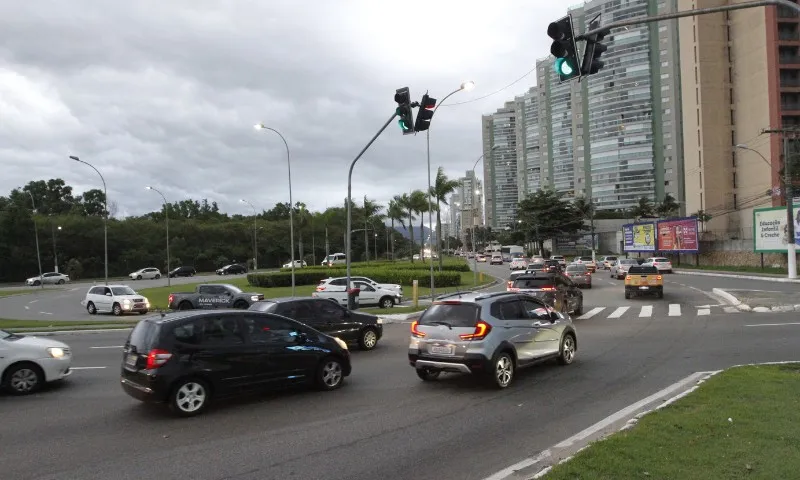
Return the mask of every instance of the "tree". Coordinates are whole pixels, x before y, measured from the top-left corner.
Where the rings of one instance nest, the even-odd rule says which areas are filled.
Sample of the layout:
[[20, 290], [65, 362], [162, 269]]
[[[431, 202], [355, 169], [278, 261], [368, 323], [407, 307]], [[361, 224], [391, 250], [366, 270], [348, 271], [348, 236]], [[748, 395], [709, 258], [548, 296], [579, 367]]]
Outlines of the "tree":
[[402, 197], [399, 195], [395, 195], [393, 199], [388, 202], [387, 215], [391, 222], [391, 232], [390, 236], [392, 261], [395, 259], [395, 242], [394, 238], [395, 230], [395, 220], [405, 229], [405, 221], [404, 223], [405, 214], [402, 203]]
[[584, 228], [583, 215], [570, 202], [563, 200], [560, 194], [551, 189], [542, 189], [530, 195], [519, 203], [518, 215], [524, 228], [528, 229], [530, 236], [536, 240], [537, 250], [544, 251], [544, 239], [553, 239], [565, 235], [574, 235]]
[[644, 196], [639, 199], [638, 204], [632, 208], [630, 212], [632, 216], [637, 218], [653, 216], [654, 212], [654, 206], [650, 198]]
[[85, 215], [102, 217], [106, 215], [105, 199], [105, 195], [103, 191], [99, 189], [92, 189], [85, 192], [82, 196], [77, 198], [81, 201], [76, 203], [76, 206], [81, 213]]
[[413, 222], [415, 218], [414, 213], [414, 204], [412, 201], [411, 195], [404, 193], [400, 198], [400, 204], [407, 213], [409, 222], [408, 225], [408, 229], [410, 240], [410, 250], [411, 262], [414, 263], [414, 258], [415, 242], [413, 230]]
[[[410, 203], [414, 212], [420, 217], [420, 252], [424, 251], [425, 238], [424, 235], [424, 214], [428, 211], [429, 207], [428, 196], [421, 190], [414, 190], [410, 195]], [[413, 257], [413, 252], [412, 253], [412, 259]]]
[[[448, 205], [447, 196], [454, 192], [459, 187], [460, 182], [456, 180], [451, 180], [445, 175], [442, 167], [440, 166], [437, 171], [437, 173], [434, 186], [431, 187], [430, 193], [436, 201], [436, 211], [437, 215], [436, 222], [436, 235], [437, 243], [441, 246], [442, 236], [441, 209], [441, 204]], [[439, 271], [443, 270], [443, 256], [439, 247]]]
[[705, 231], [705, 224], [712, 219], [712, 216], [706, 213], [705, 212], [705, 211], [701, 209], [691, 215], [697, 217], [698, 221], [701, 225], [702, 231]]
[[655, 211], [658, 216], [664, 218], [668, 218], [676, 215], [680, 209], [679, 205], [671, 194], [666, 194], [662, 202], [661, 202], [655, 207]]

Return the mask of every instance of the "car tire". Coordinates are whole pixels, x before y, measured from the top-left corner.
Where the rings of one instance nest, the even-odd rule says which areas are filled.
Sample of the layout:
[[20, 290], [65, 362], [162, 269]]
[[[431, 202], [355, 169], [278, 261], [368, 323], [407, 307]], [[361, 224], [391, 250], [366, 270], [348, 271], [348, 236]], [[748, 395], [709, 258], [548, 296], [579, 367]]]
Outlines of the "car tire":
[[142, 280], [142, 276], [140, 275], [139, 274], [136, 278], [136, 280]]
[[393, 299], [389, 296], [385, 296], [380, 299], [379, 303], [379, 307], [384, 309], [388, 308], [392, 308], [395, 304]]
[[234, 309], [245, 309], [249, 308], [249, 304], [245, 301], [240, 300], [236, 302], [235, 302], [233, 306]]
[[140, 311], [139, 313], [140, 315], [144, 315], [148, 313], [148, 310], [143, 310], [145, 311]]
[[2, 380], [2, 387], [13, 395], [26, 395], [34, 393], [42, 387], [45, 381], [45, 377], [41, 368], [36, 364], [29, 362], [21, 362], [10, 367], [6, 371]]
[[631, 294], [630, 292], [626, 290], [625, 293], [625, 299], [629, 299], [631, 298]]
[[94, 306], [93, 302], [88, 302], [87, 306], [86, 307], [87, 311], [90, 315], [94, 315], [97, 314], [97, 310], [95, 304]]
[[171, 391], [169, 398], [169, 407], [172, 412], [181, 417], [189, 417], [197, 415], [203, 412], [207, 407], [211, 399], [211, 390], [206, 382], [197, 378], [187, 378], [177, 381]]
[[502, 352], [497, 354], [493, 361], [489, 379], [491, 385], [496, 388], [503, 389], [507, 388], [513, 381], [515, 370], [514, 362], [511, 356], [506, 352]]
[[60, 279], [57, 283], [58, 285], [62, 285], [65, 284], [65, 280], [64, 279]]
[[161, 275], [160, 274], [156, 274], [155, 277], [155, 279], [160, 279], [161, 277]]
[[315, 379], [317, 387], [322, 390], [328, 391], [337, 389], [342, 385], [344, 378], [344, 374], [342, 364], [340, 360], [334, 357], [327, 357], [318, 365]]
[[179, 310], [191, 310], [194, 308], [192, 304], [188, 301], [183, 301], [179, 304], [178, 309]]
[[430, 369], [426, 368], [417, 368], [416, 371], [417, 374], [420, 379], [427, 382], [434, 381], [438, 379], [441, 373], [440, 371]]
[[581, 299], [581, 302], [578, 308], [574, 310], [573, 315], [577, 317], [582, 315], [583, 313], [583, 302]]
[[592, 285], [591, 284], [588, 284], [587, 283], [586, 288], [591, 289], [592, 287]]
[[575, 358], [577, 348], [574, 334], [568, 333], [562, 337], [558, 359], [559, 364], [564, 366], [572, 364]]
[[38, 280], [37, 280], [33, 282], [33, 286], [40, 286], [41, 284], [42, 283]]
[[121, 305], [119, 303], [115, 303], [112, 308], [112, 312], [114, 316], [121, 316], [123, 312], [122, 309]]
[[657, 294], [657, 298], [662, 299], [663, 299], [664, 295], [663, 291], [658, 291]]
[[359, 348], [366, 351], [374, 349], [377, 346], [378, 340], [377, 332], [372, 328], [366, 328], [362, 330], [359, 336], [358, 341]]

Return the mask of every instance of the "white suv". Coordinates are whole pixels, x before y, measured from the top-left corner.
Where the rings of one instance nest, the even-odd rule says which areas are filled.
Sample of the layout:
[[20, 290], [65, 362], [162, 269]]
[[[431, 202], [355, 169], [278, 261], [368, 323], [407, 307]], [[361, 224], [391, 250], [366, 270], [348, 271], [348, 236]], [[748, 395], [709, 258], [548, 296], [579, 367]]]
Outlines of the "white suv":
[[134, 280], [151, 279], [161, 279], [161, 273], [159, 269], [151, 267], [148, 268], [145, 268], [129, 274], [129, 277]]
[[660, 273], [666, 272], [667, 273], [672, 273], [673, 268], [671, 262], [668, 258], [660, 257], [651, 257], [646, 260], [642, 265], [650, 265], [655, 266]]
[[99, 313], [112, 313], [117, 316], [127, 313], [133, 313], [146, 314], [150, 308], [150, 304], [148, 299], [138, 294], [132, 289], [125, 285], [109, 285], [107, 286], [95, 286], [90, 288], [81, 304], [87, 309], [88, 313], [93, 315]]
[[[351, 277], [351, 282], [354, 288], [360, 289], [358, 300], [358, 305], [377, 305], [382, 308], [389, 308], [402, 302], [402, 286], [393, 284], [380, 284], [366, 277]], [[346, 277], [323, 279], [311, 296], [315, 298], [324, 298], [333, 300], [345, 307], [348, 305], [346, 282]]]
[[336, 253], [328, 255], [321, 263], [321, 266], [325, 266], [342, 265], [346, 264], [346, 255], [343, 253]]

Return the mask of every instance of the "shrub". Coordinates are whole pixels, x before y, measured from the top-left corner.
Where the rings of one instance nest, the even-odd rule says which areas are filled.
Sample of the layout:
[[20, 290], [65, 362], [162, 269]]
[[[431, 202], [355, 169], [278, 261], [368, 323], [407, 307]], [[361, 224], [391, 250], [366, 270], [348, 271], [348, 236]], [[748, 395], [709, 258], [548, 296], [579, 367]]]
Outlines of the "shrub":
[[[389, 269], [408, 270], [420, 270], [429, 271], [430, 267], [428, 262], [417, 261], [413, 264], [409, 262], [403, 261], [399, 262], [383, 261], [377, 262], [373, 261], [368, 264], [361, 262], [351, 264], [351, 268], [373, 268], [384, 267]], [[466, 272], [471, 271], [471, 267], [464, 260], [458, 259], [446, 259], [443, 264], [442, 271]], [[323, 271], [332, 276], [344, 276], [346, 269], [345, 265], [336, 265], [332, 267], [322, 266], [312, 266], [304, 267], [301, 271]], [[290, 272], [292, 268], [281, 268], [280, 272]], [[438, 271], [438, 263], [434, 262], [434, 269]], [[300, 269], [295, 269], [297, 273]]]
[[[428, 269], [399, 269], [383, 267], [361, 267], [351, 269], [351, 276], [364, 276], [381, 283], [399, 284], [405, 286], [412, 286], [415, 279], [420, 287], [430, 287], [430, 275]], [[291, 272], [275, 272], [271, 273], [252, 273], [247, 275], [248, 283], [253, 286], [269, 288], [274, 287], [285, 287], [291, 285]], [[295, 275], [295, 285], [317, 285], [321, 280], [331, 277], [345, 277], [347, 272], [343, 269], [329, 269], [324, 270], [306, 271], [310, 269], [296, 270]], [[437, 287], [449, 287], [461, 285], [461, 273], [454, 271], [434, 271], [434, 282]]]

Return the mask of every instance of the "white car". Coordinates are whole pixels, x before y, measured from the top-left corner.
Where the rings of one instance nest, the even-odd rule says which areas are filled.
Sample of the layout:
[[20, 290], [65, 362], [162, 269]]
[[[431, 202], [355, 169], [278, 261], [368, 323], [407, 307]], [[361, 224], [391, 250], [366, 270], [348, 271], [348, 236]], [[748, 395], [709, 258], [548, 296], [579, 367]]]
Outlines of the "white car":
[[[307, 262], [305, 261], [298, 260], [294, 260], [294, 264], [295, 268], [298, 268], [307, 267]], [[292, 262], [289, 262], [285, 264], [284, 263], [283, 268], [291, 268], [292, 266]]]
[[33, 336], [19, 335], [0, 330], [0, 377], [2, 381], [2, 387], [13, 394], [22, 395], [33, 393], [46, 383], [60, 380], [70, 375], [72, 358], [70, 348], [64, 343], [46, 338], [41, 338]]
[[325, 266], [342, 265], [346, 264], [346, 255], [343, 253], [336, 253], [328, 255], [321, 263], [321, 266]]
[[41, 277], [37, 276], [26, 279], [26, 285], [31, 286], [38, 286], [42, 284], [55, 284], [62, 285], [70, 281], [70, 276], [55, 272], [50, 272], [48, 273], [44, 273]]
[[151, 267], [149, 267], [130, 273], [128, 277], [134, 280], [151, 279], [161, 279], [161, 273], [159, 269]]
[[549, 258], [552, 260], [556, 260], [562, 267], [566, 266], [566, 260], [564, 256], [560, 255], [553, 255]]
[[651, 265], [656, 267], [659, 273], [664, 272], [668, 273], [672, 273], [673, 268], [671, 262], [668, 258], [660, 257], [652, 257], [647, 259], [646, 259], [643, 265]]
[[523, 270], [527, 269], [528, 264], [526, 260], [523, 258], [515, 258], [510, 262], [509, 266], [510, 270]]
[[[389, 308], [402, 302], [402, 288], [398, 285], [387, 285], [379, 284], [365, 277], [350, 277], [354, 288], [359, 288], [358, 305], [377, 305], [382, 308]], [[311, 296], [315, 298], [324, 298], [333, 300], [343, 306], [347, 307], [348, 303], [348, 295], [346, 289], [346, 278], [345, 278], [323, 280], [318, 286], [316, 291]], [[367, 281], [357, 280], [357, 278], [366, 279]], [[386, 287], [399, 287], [397, 288], [384, 288]], [[333, 282], [325, 283], [329, 280]]]
[[133, 313], [146, 314], [150, 309], [150, 301], [145, 297], [138, 294], [128, 286], [124, 285], [110, 285], [106, 286], [95, 286], [90, 288], [87, 293], [85, 299], [80, 302], [91, 315], [99, 313], [113, 313], [116, 317], [126, 313]]

